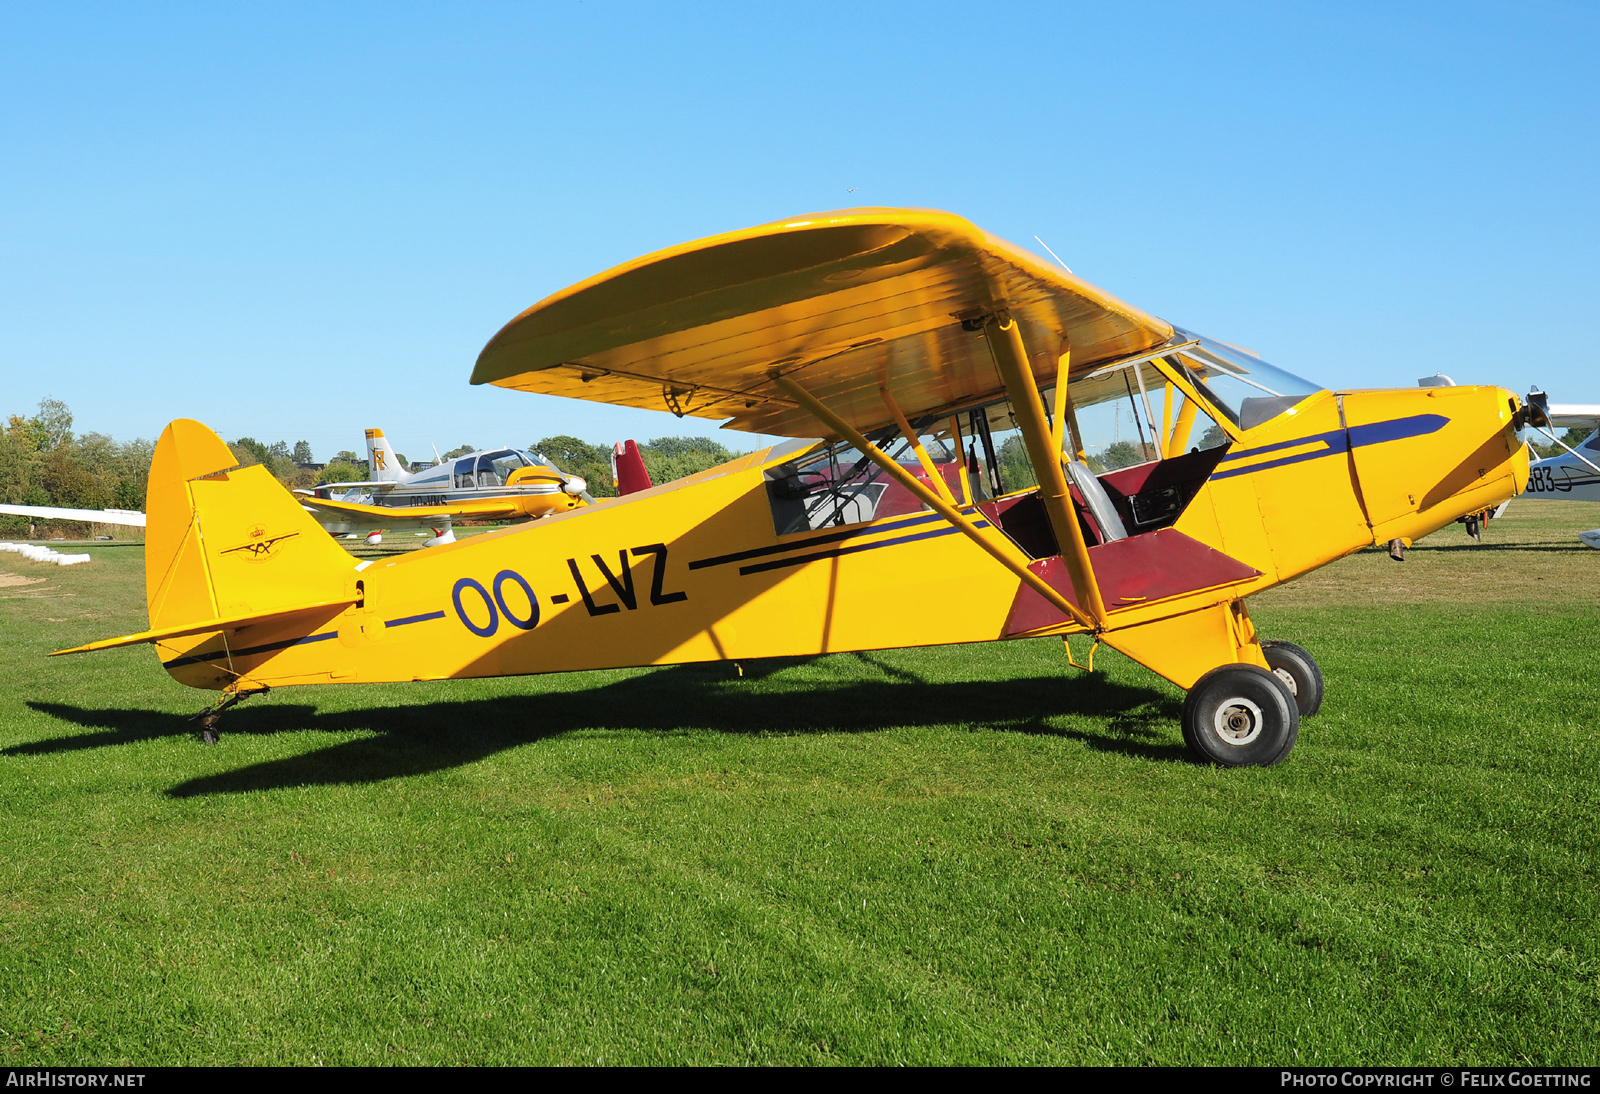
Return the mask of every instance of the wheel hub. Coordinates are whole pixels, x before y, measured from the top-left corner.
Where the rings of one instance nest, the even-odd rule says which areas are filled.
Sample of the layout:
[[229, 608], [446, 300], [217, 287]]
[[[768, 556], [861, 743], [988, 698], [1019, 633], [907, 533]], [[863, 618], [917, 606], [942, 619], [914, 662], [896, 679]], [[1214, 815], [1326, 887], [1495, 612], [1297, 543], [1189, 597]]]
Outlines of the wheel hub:
[[1236, 746], [1242, 746], [1256, 739], [1262, 731], [1265, 719], [1261, 708], [1251, 700], [1241, 697], [1233, 697], [1219, 704], [1213, 720], [1217, 736], [1225, 743]]
[[1273, 670], [1274, 674], [1285, 683], [1291, 695], [1298, 698], [1298, 689], [1296, 681], [1293, 675], [1286, 669], [1278, 668]]

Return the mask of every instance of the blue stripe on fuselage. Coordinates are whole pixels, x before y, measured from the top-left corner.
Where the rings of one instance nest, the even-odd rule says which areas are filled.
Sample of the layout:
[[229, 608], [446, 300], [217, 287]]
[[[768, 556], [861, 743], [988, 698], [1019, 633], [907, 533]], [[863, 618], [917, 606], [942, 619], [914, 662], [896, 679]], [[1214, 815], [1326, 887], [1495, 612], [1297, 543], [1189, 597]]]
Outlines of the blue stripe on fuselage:
[[1325, 447], [1317, 450], [1286, 456], [1245, 467], [1237, 467], [1216, 472], [1210, 478], [1218, 480], [1343, 453], [1350, 449], [1432, 434], [1448, 424], [1449, 419], [1439, 414], [1423, 414], [1367, 424], [1279, 442], [1228, 454], [1218, 466], [1224, 466], [1235, 461], [1319, 443]]
[[[182, 657], [163, 663], [163, 667], [169, 669], [230, 657], [243, 658], [264, 653], [274, 652], [296, 646], [316, 643], [338, 637], [338, 631], [330, 631], [276, 642], [233, 650], [229, 649]], [[384, 621], [386, 629], [445, 618], [445, 613], [441, 610]]]

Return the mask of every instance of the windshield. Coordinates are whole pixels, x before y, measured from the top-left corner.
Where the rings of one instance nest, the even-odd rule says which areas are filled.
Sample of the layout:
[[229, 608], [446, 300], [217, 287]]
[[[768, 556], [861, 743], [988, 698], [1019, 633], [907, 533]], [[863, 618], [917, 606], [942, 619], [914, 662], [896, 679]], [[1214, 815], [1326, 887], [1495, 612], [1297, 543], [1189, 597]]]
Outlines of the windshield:
[[1175, 328], [1176, 333], [1187, 340], [1196, 340], [1199, 344], [1185, 349], [1177, 356], [1190, 378], [1241, 430], [1248, 430], [1276, 417], [1308, 396], [1320, 391], [1320, 387], [1270, 364], [1247, 351]]
[[[493, 472], [494, 482], [487, 485], [503, 486], [513, 472], [523, 466], [520, 456], [513, 452], [501, 451], [488, 455], [487, 459]], [[480, 462], [480, 479], [481, 477], [482, 462]]]

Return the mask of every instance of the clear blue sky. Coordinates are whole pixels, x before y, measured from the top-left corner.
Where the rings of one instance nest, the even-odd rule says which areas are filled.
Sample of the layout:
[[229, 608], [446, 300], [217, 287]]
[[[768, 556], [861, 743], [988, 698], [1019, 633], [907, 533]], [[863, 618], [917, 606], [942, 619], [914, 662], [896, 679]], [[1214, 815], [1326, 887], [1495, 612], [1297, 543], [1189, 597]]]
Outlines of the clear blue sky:
[[1600, 6], [1584, 5], [1039, 4], [638, 5], [589, 0], [538, 5], [4, 5], [0, 18], [0, 412], [29, 412], [45, 394], [67, 400], [81, 429], [152, 438], [170, 417], [195, 416], [230, 438], [310, 440], [319, 457], [360, 445], [363, 427], [381, 425], [408, 456], [462, 444], [522, 443], [562, 431], [596, 441], [715, 430], [715, 424], [467, 385], [477, 351], [515, 313], [560, 287], [657, 247], [789, 215], [863, 204], [948, 208], [1021, 245], [1040, 235], [1082, 276], [1175, 323], [1238, 343], [1330, 387], [1406, 385], [1442, 369], [1458, 381], [1545, 386], [1554, 401], [1597, 402], [1597, 102]]

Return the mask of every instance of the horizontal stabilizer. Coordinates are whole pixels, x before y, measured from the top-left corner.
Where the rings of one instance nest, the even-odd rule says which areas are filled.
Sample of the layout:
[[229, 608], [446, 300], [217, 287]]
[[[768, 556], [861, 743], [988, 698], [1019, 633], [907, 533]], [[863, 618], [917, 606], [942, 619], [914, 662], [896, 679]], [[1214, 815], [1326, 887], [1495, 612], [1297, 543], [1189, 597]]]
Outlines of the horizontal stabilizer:
[[232, 631], [269, 620], [280, 621], [298, 615], [333, 609], [342, 609], [357, 602], [353, 597], [310, 604], [291, 609], [250, 615], [228, 619], [215, 619], [153, 630], [90, 643], [77, 647], [54, 651], [51, 656], [95, 651], [156, 642], [168, 639], [219, 631]]

